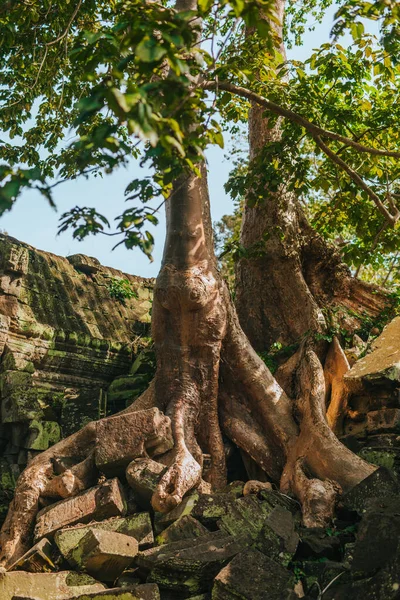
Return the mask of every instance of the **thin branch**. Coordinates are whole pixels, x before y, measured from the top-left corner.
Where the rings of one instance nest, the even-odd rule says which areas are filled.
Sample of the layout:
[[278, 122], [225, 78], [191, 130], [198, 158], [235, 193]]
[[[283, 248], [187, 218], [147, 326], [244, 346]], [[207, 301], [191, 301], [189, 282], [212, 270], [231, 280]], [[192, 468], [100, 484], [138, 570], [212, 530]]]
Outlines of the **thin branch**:
[[[314, 136], [320, 136], [341, 142], [355, 148], [360, 152], [365, 152], [373, 155], [400, 158], [400, 152], [381, 150], [363, 145], [350, 138], [320, 127], [316, 125], [304, 117], [265, 98], [258, 94], [240, 86], [228, 82], [218, 81], [218, 89], [229, 92], [245, 98], [256, 103], [265, 108], [302, 126]], [[214, 90], [217, 86], [216, 81], [206, 81], [201, 84], [202, 88], [208, 90]]]
[[79, 0], [77, 5], [64, 32], [59, 36], [55, 39], [50, 42], [46, 43], [46, 47], [52, 46], [53, 45], [57, 43], [63, 39], [68, 35], [70, 28], [77, 14], [80, 9], [82, 2], [82, 0]]
[[384, 205], [379, 197], [351, 167], [326, 145], [318, 135], [314, 135], [314, 139], [316, 144], [330, 159], [349, 175], [350, 178], [362, 189], [363, 189], [375, 204], [378, 209], [388, 222], [394, 225], [400, 217], [400, 213], [395, 206], [395, 213], [392, 215]]

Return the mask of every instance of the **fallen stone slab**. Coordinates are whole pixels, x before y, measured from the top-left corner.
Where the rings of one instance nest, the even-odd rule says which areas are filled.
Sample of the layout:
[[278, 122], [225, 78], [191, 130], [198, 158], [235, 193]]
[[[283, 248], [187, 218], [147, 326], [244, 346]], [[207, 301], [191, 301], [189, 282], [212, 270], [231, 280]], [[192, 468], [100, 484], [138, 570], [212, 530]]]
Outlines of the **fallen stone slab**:
[[29, 573], [21, 571], [15, 571], [2, 574], [0, 578], [0, 596], [1, 600], [11, 600], [20, 597], [25, 597], [34, 600], [67, 600], [78, 597], [84, 593], [98, 592], [105, 589], [104, 585], [96, 581], [88, 575], [67, 571], [55, 573]]
[[159, 545], [181, 540], [190, 539], [194, 539], [210, 532], [197, 520], [190, 515], [185, 515], [165, 529], [162, 533], [157, 536], [157, 544]]
[[72, 497], [51, 505], [43, 509], [38, 513], [34, 533], [35, 540], [39, 540], [44, 537], [52, 536], [56, 531], [70, 525], [81, 523], [87, 523], [93, 520], [99, 520], [106, 519], [110, 517], [122, 515], [125, 511], [125, 503], [122, 488], [117, 478], [115, 478], [100, 485], [89, 489], [76, 496]]
[[124, 588], [115, 588], [102, 592], [89, 594], [85, 594], [82, 596], [78, 596], [77, 600], [152, 600], [160, 600], [160, 595], [158, 587], [156, 584], [140, 584], [140, 585]]
[[194, 492], [189, 495], [183, 498], [182, 502], [176, 507], [167, 513], [155, 513], [154, 522], [155, 530], [157, 534], [159, 533], [179, 519], [187, 515], [191, 515], [194, 507], [197, 503], [199, 499], [200, 495], [198, 492]]
[[357, 531], [353, 555], [352, 568], [353, 571], [364, 575], [372, 574], [378, 569], [384, 567], [394, 560], [399, 553], [400, 527], [400, 496], [385, 498], [373, 499], [368, 502]]
[[266, 600], [282, 600], [289, 589], [293, 587], [291, 580], [291, 574], [284, 568], [268, 557], [256, 550], [247, 550], [239, 554], [226, 566], [220, 572], [215, 578], [212, 593], [212, 600]]
[[295, 525], [292, 513], [281, 506], [276, 506], [268, 516], [265, 521], [263, 526], [255, 541], [255, 548], [285, 566], [288, 565], [295, 553], [299, 543], [299, 537], [295, 530]]
[[233, 537], [218, 531], [190, 540], [184, 540], [167, 544], [141, 552], [136, 556], [135, 563], [144, 576], [148, 575], [147, 581], [156, 583], [163, 589], [184, 593], [188, 596], [204, 592], [210, 589], [214, 577], [226, 563], [242, 550], [241, 546]]
[[126, 469], [126, 477], [129, 485], [134, 492], [136, 500], [143, 506], [149, 508], [152, 496], [162, 477], [167, 470], [167, 467], [147, 457], [142, 457], [130, 462]]
[[[160, 596], [158, 586], [154, 584], [143, 584], [124, 589], [116, 588], [110, 589], [100, 592], [87, 593], [73, 597], [76, 600], [155, 600], [160, 600]], [[36, 600], [30, 596], [28, 597], [16, 596], [11, 600]]]
[[39, 573], [52, 572], [56, 570], [55, 566], [52, 559], [52, 554], [53, 548], [51, 543], [45, 538], [36, 544], [8, 569], [9, 571], [20, 570], [32, 573]]
[[95, 460], [97, 468], [107, 475], [122, 473], [132, 460], [145, 454], [153, 455], [162, 454], [173, 447], [173, 442], [170, 419], [156, 408], [119, 415], [100, 420], [96, 424], [96, 439]]
[[121, 518], [113, 518], [100, 522], [93, 522], [88, 525], [79, 525], [60, 530], [55, 533], [55, 541], [62, 555], [73, 565], [73, 560], [71, 556], [72, 552], [77, 546], [82, 538], [86, 535], [89, 530], [100, 529], [100, 530], [111, 531], [133, 537], [137, 540], [140, 550], [145, 550], [154, 544], [154, 537], [151, 520], [149, 513], [139, 513]]
[[134, 538], [118, 533], [96, 529], [90, 529], [81, 540], [71, 554], [71, 562], [78, 567], [79, 571], [84, 571], [102, 581], [109, 582], [115, 581], [122, 573], [126, 569], [131, 565], [138, 551], [138, 543]]
[[395, 317], [384, 329], [381, 335], [373, 342], [370, 353], [357, 361], [344, 377], [347, 384], [353, 387], [358, 381], [363, 381], [374, 384], [381, 384], [386, 381], [395, 382], [400, 380], [400, 317]]
[[342, 503], [345, 508], [359, 512], [361, 515], [365, 508], [366, 504], [370, 498], [383, 498], [400, 494], [400, 486], [393, 474], [387, 469], [383, 467], [378, 467], [373, 473], [363, 480], [343, 496]]

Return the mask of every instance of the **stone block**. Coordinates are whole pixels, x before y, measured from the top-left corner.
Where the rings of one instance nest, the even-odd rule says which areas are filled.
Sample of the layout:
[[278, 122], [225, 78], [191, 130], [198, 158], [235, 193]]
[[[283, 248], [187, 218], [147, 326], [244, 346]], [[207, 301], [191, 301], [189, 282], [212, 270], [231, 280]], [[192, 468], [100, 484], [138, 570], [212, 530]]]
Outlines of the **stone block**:
[[106, 531], [99, 529], [90, 529], [81, 540], [71, 554], [71, 558], [74, 565], [78, 565], [80, 571], [84, 570], [101, 581], [112, 582], [121, 575], [122, 572], [131, 565], [138, 551], [138, 542], [132, 537], [110, 531]]
[[93, 520], [100, 520], [116, 516], [121, 516], [125, 510], [125, 503], [121, 486], [117, 478], [105, 482], [104, 484], [91, 488], [74, 497], [68, 498], [60, 502], [51, 505], [38, 512], [34, 534], [36, 540], [53, 535], [57, 531], [67, 526], [74, 525], [78, 523], [87, 523]]
[[136, 498], [141, 505], [147, 508], [150, 504], [151, 498], [159, 482], [163, 475], [167, 470], [167, 467], [149, 458], [138, 458], [130, 463], [126, 470], [126, 477], [129, 485], [133, 490]]
[[161, 534], [157, 536], [157, 544], [161, 545], [164, 544], [176, 541], [188, 539], [193, 539], [209, 533], [207, 529], [197, 520], [190, 515], [186, 515], [179, 519], [164, 530]]
[[369, 434], [374, 434], [382, 432], [392, 431], [397, 432], [400, 428], [400, 409], [396, 408], [387, 408], [379, 410], [373, 411], [367, 413], [367, 430]]
[[186, 496], [185, 496], [180, 504], [172, 510], [167, 513], [160, 513], [156, 512], [154, 519], [155, 530], [157, 534], [159, 533], [179, 519], [187, 515], [191, 515], [193, 510], [199, 499], [200, 495], [198, 492], [193, 492]]
[[58, 442], [61, 438], [61, 430], [59, 425], [57, 422], [49, 421], [40, 421], [34, 420], [29, 423], [27, 436], [23, 444], [23, 448], [42, 451], [47, 449], [52, 445]]
[[28, 598], [32, 600], [67, 600], [78, 597], [81, 594], [101, 591], [105, 589], [104, 585], [96, 581], [90, 576], [69, 571], [64, 571], [56, 573], [30, 573], [22, 571], [14, 571], [2, 574], [0, 578], [0, 596], [1, 600], [12, 600], [16, 598]]
[[157, 583], [162, 589], [173, 590], [177, 593], [181, 593], [193, 595], [206, 591], [210, 589], [212, 580], [222, 567], [242, 549], [233, 537], [220, 532], [215, 532], [193, 539], [174, 542], [141, 552], [136, 556], [135, 563], [144, 575], [148, 574], [147, 581]]
[[364, 575], [373, 574], [376, 570], [389, 564], [397, 555], [399, 550], [400, 528], [400, 496], [384, 498], [370, 500], [367, 504], [357, 531], [356, 540], [353, 554], [352, 569], [358, 573], [363, 573]]
[[16, 570], [20, 570], [32, 573], [52, 572], [56, 570], [55, 566], [52, 559], [52, 554], [53, 548], [51, 543], [45, 538], [36, 544], [8, 569], [11, 571]]
[[70, 527], [57, 531], [55, 535], [55, 541], [62, 555], [71, 563], [71, 555], [73, 550], [80, 542], [90, 529], [97, 529], [119, 533], [135, 538], [138, 542], [140, 550], [144, 550], [153, 545], [154, 538], [151, 521], [149, 513], [140, 513], [122, 518], [114, 518], [95, 523], [88, 525], [79, 525], [74, 527]]
[[125, 470], [131, 461], [138, 457], [143, 456], [145, 452], [150, 455], [162, 454], [173, 447], [170, 419], [156, 408], [124, 414], [98, 421], [96, 425], [96, 442], [95, 459], [97, 467], [106, 474], [114, 474]]
[[247, 550], [239, 554], [226, 566], [222, 569], [216, 577], [212, 591], [212, 600], [261, 600], [282, 600], [286, 595], [288, 590], [293, 587], [290, 573], [280, 565], [268, 557], [256, 550]]
[[158, 587], [156, 584], [143, 584], [122, 589], [116, 588], [111, 589], [101, 592], [97, 592], [80, 596], [78, 596], [76, 600], [147, 600], [160, 600], [160, 595]]
[[257, 549], [285, 566], [287, 566], [295, 553], [299, 542], [299, 537], [295, 530], [295, 526], [293, 516], [291, 512], [277, 505], [267, 517], [261, 530], [256, 539], [254, 544]]
[[396, 495], [400, 493], [400, 486], [392, 473], [384, 467], [380, 467], [343, 496], [342, 502], [347, 509], [354, 510], [361, 514], [365, 508], [366, 504], [370, 498], [384, 498], [388, 496]]

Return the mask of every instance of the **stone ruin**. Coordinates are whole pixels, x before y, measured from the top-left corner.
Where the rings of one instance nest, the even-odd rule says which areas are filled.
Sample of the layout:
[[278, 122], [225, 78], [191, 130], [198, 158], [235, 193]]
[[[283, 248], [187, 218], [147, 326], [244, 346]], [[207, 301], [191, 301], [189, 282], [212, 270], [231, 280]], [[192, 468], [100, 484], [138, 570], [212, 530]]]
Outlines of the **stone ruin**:
[[[400, 317], [389, 324], [367, 353], [345, 376], [351, 392], [343, 442], [379, 467], [375, 472], [342, 498], [334, 524], [328, 529], [307, 529], [301, 526], [299, 504], [267, 483], [234, 480], [220, 493], [189, 492], [181, 505], [166, 514], [154, 512], [149, 501], [166, 468], [143, 454], [143, 438], [152, 434], [141, 430], [142, 417], [157, 429], [161, 421], [157, 408], [113, 417], [127, 422], [117, 430], [133, 433], [125, 439], [109, 439], [96, 447], [97, 484], [73, 497], [43, 505], [36, 520], [31, 549], [0, 577], [0, 600], [277, 600], [315, 599], [332, 600], [393, 600], [400, 597], [400, 489], [399, 485], [400, 427]], [[78, 254], [66, 259], [35, 250], [4, 235], [0, 238], [1, 408], [1, 487], [4, 509], [18, 473], [34, 455], [86, 423], [117, 411], [134, 399], [135, 377], [131, 367], [148, 345], [152, 282], [103, 267], [96, 260]], [[122, 303], [110, 294], [110, 281], [127, 279], [136, 294]], [[97, 424], [97, 438], [105, 440], [106, 421]]]

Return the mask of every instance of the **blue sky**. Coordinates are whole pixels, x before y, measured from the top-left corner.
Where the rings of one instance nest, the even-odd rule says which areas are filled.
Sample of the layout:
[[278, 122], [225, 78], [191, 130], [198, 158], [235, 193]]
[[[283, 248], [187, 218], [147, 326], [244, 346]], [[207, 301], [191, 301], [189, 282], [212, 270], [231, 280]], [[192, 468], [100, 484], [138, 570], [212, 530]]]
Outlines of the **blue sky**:
[[[37, 192], [27, 192], [18, 201], [12, 211], [4, 215], [0, 220], [0, 230], [6, 230], [8, 234], [37, 248], [65, 256], [77, 253], [83, 253], [98, 258], [102, 264], [113, 267], [132, 274], [148, 277], [155, 277], [159, 269], [163, 247], [165, 230], [163, 209], [160, 215], [160, 224], [152, 230], [156, 241], [153, 264], [139, 249], [128, 251], [121, 245], [117, 250], [111, 250], [117, 238], [109, 238], [105, 236], [92, 236], [81, 242], [74, 240], [70, 232], [56, 236], [59, 216], [65, 211], [75, 206], [94, 206], [111, 221], [127, 207], [124, 201], [124, 189], [131, 180], [138, 175], [138, 167], [134, 162], [131, 168], [127, 169], [122, 168], [108, 177], [68, 182], [54, 189], [58, 212], [54, 211]], [[216, 147], [211, 147], [207, 154], [209, 170], [209, 183], [213, 221], [218, 220], [222, 215], [232, 211], [232, 204], [223, 187], [232, 166], [225, 156], [228, 152]], [[304, 60], [308, 57], [313, 49], [328, 41], [334, 12], [332, 8], [327, 14], [322, 24], [317, 25], [315, 31], [305, 33], [304, 45], [288, 52], [289, 58]]]

